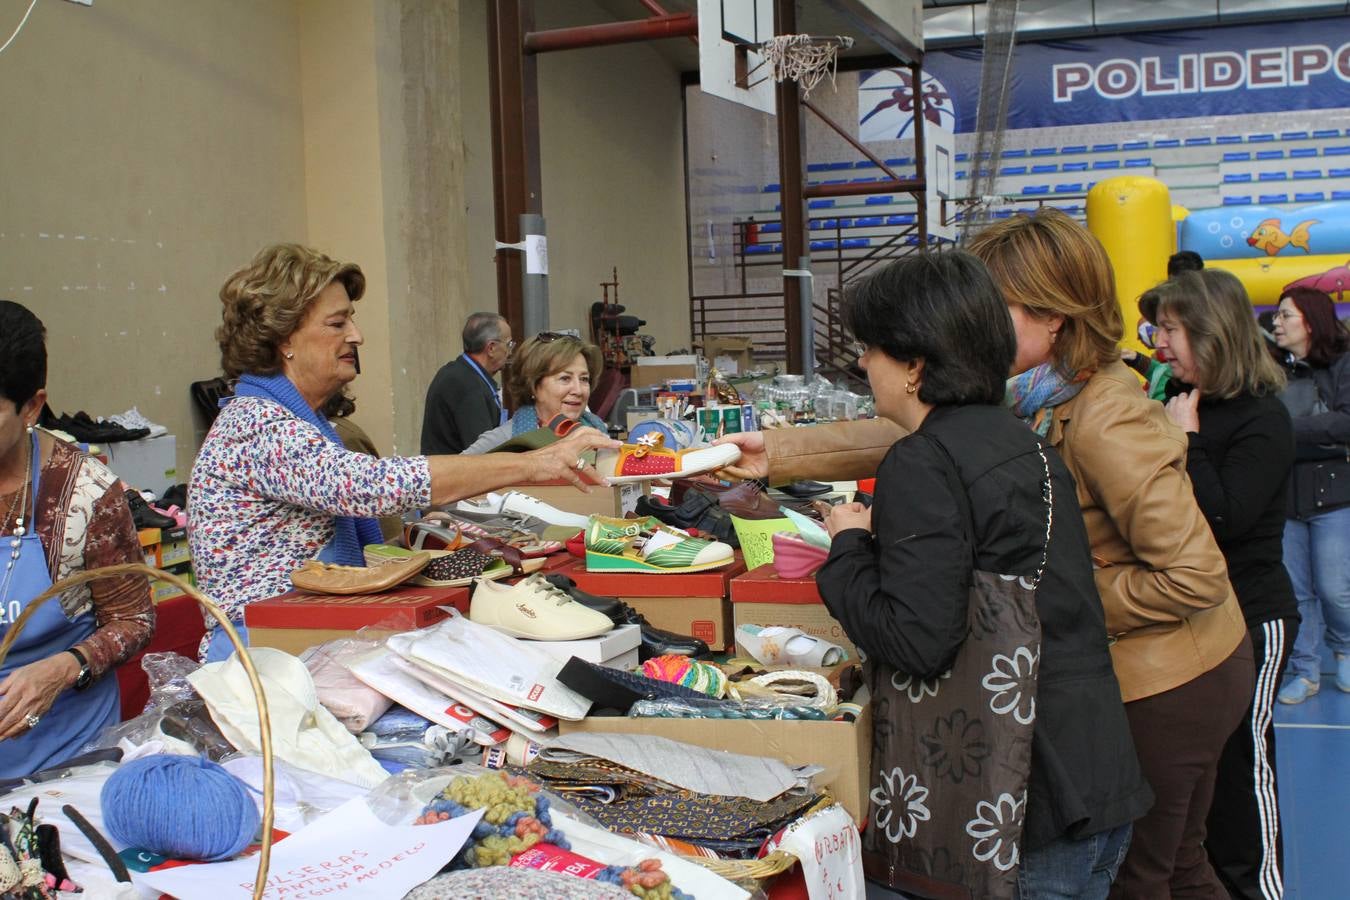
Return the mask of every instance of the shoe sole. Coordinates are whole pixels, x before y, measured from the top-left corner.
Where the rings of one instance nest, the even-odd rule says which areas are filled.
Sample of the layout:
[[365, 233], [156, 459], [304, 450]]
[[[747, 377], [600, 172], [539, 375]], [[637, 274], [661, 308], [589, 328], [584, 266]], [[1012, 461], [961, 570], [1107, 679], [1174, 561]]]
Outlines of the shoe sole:
[[681, 567], [661, 567], [625, 556], [601, 553], [587, 549], [585, 557], [587, 570], [593, 572], [620, 572], [666, 574], [680, 574], [700, 572], [725, 566], [734, 561], [734, 555], [721, 560]]
[[728, 453], [711, 458], [705, 463], [693, 465], [663, 474], [635, 475], [607, 475], [603, 476], [605, 482], [610, 485], [627, 483], [646, 482], [657, 480], [670, 480], [713, 472], [734, 464], [740, 459], [739, 451], [734, 454]]
[[1298, 705], [1303, 703], [1312, 697], [1317, 695], [1320, 690], [1320, 686], [1317, 688], [1309, 691], [1300, 698], [1296, 699], [1287, 699], [1282, 695], [1277, 695], [1278, 702], [1287, 705]]

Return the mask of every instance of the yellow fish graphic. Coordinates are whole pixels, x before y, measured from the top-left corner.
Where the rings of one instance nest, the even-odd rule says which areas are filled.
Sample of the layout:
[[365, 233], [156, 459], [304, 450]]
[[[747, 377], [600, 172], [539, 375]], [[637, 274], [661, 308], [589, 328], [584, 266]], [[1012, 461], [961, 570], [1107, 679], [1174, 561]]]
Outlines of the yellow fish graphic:
[[1306, 220], [1298, 223], [1288, 235], [1280, 229], [1280, 219], [1271, 218], [1261, 222], [1246, 240], [1249, 245], [1265, 251], [1270, 256], [1276, 255], [1288, 245], [1302, 249], [1307, 253], [1311, 252], [1309, 247], [1310, 227], [1315, 224], [1319, 224], [1321, 220]]

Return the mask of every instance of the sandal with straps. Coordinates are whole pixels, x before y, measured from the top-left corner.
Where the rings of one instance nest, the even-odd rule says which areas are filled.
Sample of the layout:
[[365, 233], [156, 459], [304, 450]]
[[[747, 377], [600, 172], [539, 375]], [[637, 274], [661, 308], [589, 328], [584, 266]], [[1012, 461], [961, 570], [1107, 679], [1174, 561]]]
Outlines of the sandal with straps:
[[496, 525], [462, 520], [449, 513], [437, 511], [426, 513], [418, 526], [429, 524], [432, 528], [439, 527], [440, 531], [449, 533], [452, 529], [460, 535], [462, 543], [487, 538], [492, 538], [519, 551], [522, 556], [534, 558], [550, 555], [564, 549], [565, 545], [559, 541], [544, 540], [532, 532], [508, 525]]
[[[466, 587], [478, 580], [493, 580], [529, 574], [542, 568], [543, 560], [524, 559], [516, 549], [490, 538], [486, 538], [452, 551], [421, 551], [431, 556], [431, 560], [410, 582], [425, 587]], [[414, 552], [390, 545], [366, 545], [365, 554], [368, 563], [373, 565], [387, 560], [403, 558]]]

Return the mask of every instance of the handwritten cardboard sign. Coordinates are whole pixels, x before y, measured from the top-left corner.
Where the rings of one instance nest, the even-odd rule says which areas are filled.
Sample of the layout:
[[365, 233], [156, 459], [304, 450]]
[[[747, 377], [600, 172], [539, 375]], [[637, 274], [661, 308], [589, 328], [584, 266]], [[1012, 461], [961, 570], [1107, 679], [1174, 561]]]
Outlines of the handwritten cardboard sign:
[[[272, 852], [264, 897], [288, 900], [335, 898], [342, 900], [380, 900], [403, 896], [408, 890], [428, 880], [457, 854], [482, 816], [482, 810], [437, 824], [418, 826], [389, 826], [375, 818], [363, 798], [356, 797], [275, 845]], [[137, 882], [183, 900], [223, 900], [252, 897], [257, 868], [256, 857], [225, 862], [191, 865], [133, 875]]]

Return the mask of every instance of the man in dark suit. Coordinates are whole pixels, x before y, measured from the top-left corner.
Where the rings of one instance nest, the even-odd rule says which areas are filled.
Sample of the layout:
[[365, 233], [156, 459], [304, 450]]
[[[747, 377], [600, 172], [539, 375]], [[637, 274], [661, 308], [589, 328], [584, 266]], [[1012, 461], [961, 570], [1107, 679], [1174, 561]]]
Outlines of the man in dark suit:
[[421, 438], [421, 454], [426, 455], [460, 453], [483, 433], [505, 422], [507, 417], [494, 376], [505, 366], [515, 345], [509, 323], [496, 313], [476, 312], [467, 319], [462, 332], [463, 354], [440, 369], [428, 388]]

